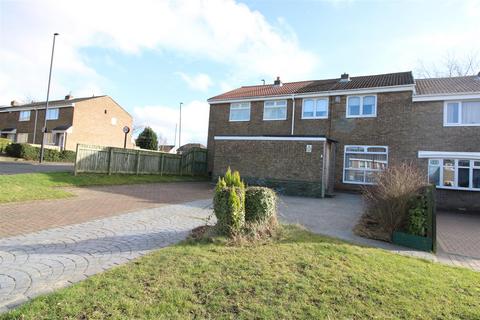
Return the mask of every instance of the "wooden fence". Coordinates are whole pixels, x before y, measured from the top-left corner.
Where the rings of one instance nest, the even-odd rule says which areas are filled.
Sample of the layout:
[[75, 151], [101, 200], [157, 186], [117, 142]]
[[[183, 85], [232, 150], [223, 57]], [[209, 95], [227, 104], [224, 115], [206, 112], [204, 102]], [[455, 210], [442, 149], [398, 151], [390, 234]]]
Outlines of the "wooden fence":
[[78, 144], [76, 151], [76, 156], [74, 173], [132, 174], [142, 174], [195, 175], [203, 175], [207, 174], [207, 150], [199, 148], [193, 148], [181, 155], [173, 154], [162, 152], [119, 148], [90, 145]]

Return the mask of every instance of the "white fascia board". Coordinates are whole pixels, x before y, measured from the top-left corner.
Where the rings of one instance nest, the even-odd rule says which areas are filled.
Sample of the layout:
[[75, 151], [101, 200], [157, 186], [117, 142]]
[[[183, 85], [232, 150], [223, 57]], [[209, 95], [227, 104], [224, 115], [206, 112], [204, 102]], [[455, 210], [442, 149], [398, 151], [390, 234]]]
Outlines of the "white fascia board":
[[472, 92], [470, 93], [448, 94], [425, 95], [417, 95], [412, 97], [413, 102], [434, 101], [444, 101], [459, 100], [480, 99], [480, 92]]
[[[42, 106], [30, 107], [24, 107], [20, 106], [10, 107], [4, 109], [0, 109], [0, 113], [10, 112], [17, 111], [27, 111], [44, 110], [46, 106], [47, 105], [40, 105]], [[53, 106], [49, 105], [49, 109], [65, 108], [70, 107], [74, 107], [75, 105], [73, 102], [72, 104], [64, 105], [57, 105]]]
[[324, 141], [328, 140], [324, 137], [302, 137], [280, 136], [274, 136], [270, 137], [266, 136], [216, 136], [215, 135], [214, 140], [240, 141]]
[[414, 92], [416, 86], [412, 85], [393, 86], [385, 87], [379, 87], [364, 89], [339, 90], [323, 91], [316, 93], [291, 94], [287, 95], [271, 96], [259, 96], [246, 98], [226, 100], [206, 100], [211, 104], [233, 103], [240, 102], [258, 101], [277, 100], [297, 98], [308, 98], [323, 97], [343, 95], [352, 95], [371, 94], [391, 92], [396, 92], [409, 91]]
[[418, 158], [441, 159], [454, 158], [452, 159], [480, 160], [480, 152], [457, 152], [437, 151], [418, 151]]

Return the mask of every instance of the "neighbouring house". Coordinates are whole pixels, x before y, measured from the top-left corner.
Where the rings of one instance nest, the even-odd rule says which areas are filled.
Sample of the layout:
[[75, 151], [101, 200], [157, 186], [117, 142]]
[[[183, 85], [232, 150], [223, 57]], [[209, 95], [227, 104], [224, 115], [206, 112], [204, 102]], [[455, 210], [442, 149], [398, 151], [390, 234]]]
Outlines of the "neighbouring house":
[[[75, 150], [78, 143], [108, 146], [123, 147], [125, 136], [122, 130], [125, 126], [132, 128], [132, 116], [109, 96], [97, 96], [81, 98], [74, 98], [70, 95], [66, 95], [64, 100], [50, 101], [47, 115], [47, 132], [45, 136], [45, 145], [56, 146], [62, 149]], [[1, 137], [9, 138], [14, 142], [22, 143], [41, 144], [42, 134], [45, 118], [45, 102], [34, 102], [22, 105], [12, 100], [11, 106], [0, 106], [0, 133]], [[132, 147], [131, 140], [131, 132], [127, 138], [127, 147]]]
[[382, 170], [390, 164], [405, 161], [416, 163], [424, 172], [429, 181], [437, 186], [437, 206], [445, 208], [461, 208], [480, 211], [480, 74], [475, 76], [423, 79], [414, 79], [411, 72], [352, 77], [343, 73], [340, 78], [334, 79], [282, 83], [278, 77], [273, 84], [241, 87], [209, 99], [210, 107], [208, 142], [208, 160], [209, 172], [215, 177], [222, 174], [228, 166], [241, 172], [247, 183], [269, 185], [287, 193], [320, 196], [331, 193], [335, 190], [358, 190], [360, 186], [372, 184], [374, 173]]
[[193, 148], [199, 148], [206, 149], [206, 146], [202, 145], [204, 144], [196, 143], [188, 143], [179, 147], [176, 151], [181, 154], [186, 152]]
[[159, 145], [158, 147], [158, 151], [165, 152], [169, 152], [176, 146], [172, 145]]

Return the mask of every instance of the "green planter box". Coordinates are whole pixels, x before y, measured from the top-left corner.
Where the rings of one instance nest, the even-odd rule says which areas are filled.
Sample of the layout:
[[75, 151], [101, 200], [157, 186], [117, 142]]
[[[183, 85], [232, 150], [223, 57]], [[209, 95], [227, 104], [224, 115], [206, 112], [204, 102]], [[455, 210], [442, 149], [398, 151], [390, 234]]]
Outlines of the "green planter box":
[[415, 249], [423, 251], [429, 252], [433, 251], [433, 243], [431, 238], [423, 237], [409, 234], [401, 232], [394, 232], [392, 242], [395, 244]]

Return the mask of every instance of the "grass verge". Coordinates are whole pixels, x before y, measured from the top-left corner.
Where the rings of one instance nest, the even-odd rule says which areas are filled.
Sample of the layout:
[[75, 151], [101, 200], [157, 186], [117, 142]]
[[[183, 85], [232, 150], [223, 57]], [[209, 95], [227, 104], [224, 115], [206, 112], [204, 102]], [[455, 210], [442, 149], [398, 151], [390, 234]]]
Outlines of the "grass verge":
[[379, 249], [365, 248], [313, 234], [295, 226], [285, 226], [275, 240], [261, 244], [239, 247], [227, 246], [220, 242], [185, 242], [175, 246], [163, 249], [128, 264], [92, 277], [71, 287], [36, 299], [9, 313], [2, 315], [0, 319], [136, 319], [140, 318], [159, 319], [219, 318], [252, 319], [470, 319], [480, 319], [480, 274], [466, 269], [456, 268], [390, 253]]
[[206, 179], [204, 177], [156, 175], [115, 175], [93, 174], [81, 174], [76, 176], [67, 172], [57, 172], [53, 173], [40, 173], [7, 175], [0, 175], [0, 203], [34, 200], [64, 198], [74, 195], [60, 187], [78, 187], [87, 186], [110, 185], [170, 182], [193, 181], [201, 181]]

